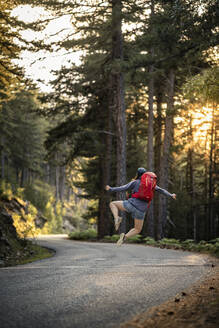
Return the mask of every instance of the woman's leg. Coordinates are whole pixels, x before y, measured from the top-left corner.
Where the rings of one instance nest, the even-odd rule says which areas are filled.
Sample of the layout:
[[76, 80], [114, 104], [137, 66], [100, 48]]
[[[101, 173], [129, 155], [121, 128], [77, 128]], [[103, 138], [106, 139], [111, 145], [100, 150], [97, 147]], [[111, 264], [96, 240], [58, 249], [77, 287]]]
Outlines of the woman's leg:
[[143, 226], [144, 220], [136, 219], [134, 219], [134, 228], [132, 229], [127, 233], [126, 232], [125, 238], [128, 238], [135, 235], [139, 234], [141, 231]]
[[117, 220], [119, 217], [119, 210], [123, 211], [127, 211], [126, 210], [123, 206], [123, 201], [112, 201], [112, 203], [111, 201], [109, 205], [110, 207], [110, 208], [115, 220]]
[[120, 237], [118, 241], [117, 240], [117, 245], [120, 246], [123, 244], [126, 239], [130, 237], [140, 233], [142, 229], [144, 221], [145, 220], [135, 219], [134, 220], [134, 228], [130, 230], [127, 234], [124, 233], [120, 234]]
[[110, 203], [110, 208], [112, 212], [114, 219], [115, 228], [116, 232], [118, 230], [120, 225], [122, 221], [122, 219], [123, 218], [119, 217], [119, 210], [122, 211], [126, 211], [126, 210], [123, 206], [123, 201], [113, 201], [111, 202]]

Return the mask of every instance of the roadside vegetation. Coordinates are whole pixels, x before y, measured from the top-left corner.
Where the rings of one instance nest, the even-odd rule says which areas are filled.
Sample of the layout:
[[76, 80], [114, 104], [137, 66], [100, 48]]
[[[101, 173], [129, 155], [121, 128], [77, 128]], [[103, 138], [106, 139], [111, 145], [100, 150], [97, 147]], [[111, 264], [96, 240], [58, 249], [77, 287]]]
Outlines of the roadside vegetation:
[[[150, 237], [142, 237], [141, 235], [137, 235], [130, 238], [125, 243], [134, 243], [157, 247], [161, 248], [165, 248], [178, 250], [189, 251], [204, 253], [213, 255], [219, 257], [219, 237], [209, 241], [203, 241], [197, 242], [191, 239], [189, 239], [182, 241], [172, 238], [164, 238], [160, 240], [156, 241], [156, 240]], [[76, 231], [69, 234], [69, 238], [72, 240], [91, 241], [98, 241], [96, 229], [89, 229], [84, 231]], [[105, 236], [103, 239], [99, 241], [104, 242], [113, 242], [111, 243], [117, 242], [119, 238], [119, 234], [115, 234], [111, 236]]]
[[34, 243], [34, 238], [41, 232], [46, 220], [42, 213], [35, 208], [31, 203], [23, 200], [18, 193], [13, 193], [9, 184], [1, 183], [0, 186], [0, 267], [5, 267], [14, 265], [23, 264], [50, 257], [54, 254], [54, 252], [46, 248], [40, 246]]
[[54, 251], [38, 245], [33, 243], [32, 241], [26, 240], [22, 240], [20, 241], [22, 245], [22, 246], [19, 245], [15, 248], [13, 253], [7, 256], [6, 257], [4, 263], [2, 260], [0, 263], [0, 267], [5, 267], [19, 265], [30, 263], [35, 261], [40, 260], [51, 257], [54, 255]]

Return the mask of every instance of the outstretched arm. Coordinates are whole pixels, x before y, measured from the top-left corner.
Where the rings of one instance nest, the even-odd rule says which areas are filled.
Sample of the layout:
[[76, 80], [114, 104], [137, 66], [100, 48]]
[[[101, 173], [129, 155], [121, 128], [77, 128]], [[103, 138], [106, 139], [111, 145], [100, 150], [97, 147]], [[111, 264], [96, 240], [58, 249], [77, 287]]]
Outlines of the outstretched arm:
[[136, 180], [132, 181], [125, 185], [118, 187], [111, 187], [108, 185], [105, 186], [105, 190], [107, 191], [114, 192], [119, 192], [126, 191], [130, 189], [132, 189], [133, 185], [135, 181]]
[[172, 194], [167, 191], [168, 190], [163, 189], [158, 186], [156, 186], [155, 189], [155, 191], [157, 191], [162, 194], [166, 196], [170, 197], [174, 199], [176, 199], [176, 194]]

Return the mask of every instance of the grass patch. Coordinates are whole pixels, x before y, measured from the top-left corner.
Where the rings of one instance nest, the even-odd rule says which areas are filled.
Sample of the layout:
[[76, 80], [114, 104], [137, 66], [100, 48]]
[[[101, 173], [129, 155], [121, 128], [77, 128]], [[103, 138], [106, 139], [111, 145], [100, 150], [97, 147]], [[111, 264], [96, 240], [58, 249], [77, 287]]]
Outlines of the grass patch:
[[115, 234], [111, 236], [104, 236], [104, 241], [113, 242], [117, 242], [119, 239], [119, 235], [117, 234]]
[[152, 238], [151, 237], [147, 237], [143, 239], [143, 243], [147, 245], [153, 246], [157, 246], [157, 242]]
[[54, 251], [49, 249], [32, 243], [33, 242], [27, 241], [25, 248], [21, 251], [20, 247], [16, 253], [12, 255], [7, 257], [4, 262], [4, 266], [11, 266], [24, 264], [33, 262], [35, 261], [44, 259], [52, 257], [54, 255]]
[[159, 247], [167, 248], [182, 249], [182, 246], [179, 240], [173, 238], [169, 239], [168, 238], [164, 238], [157, 242], [157, 244]]
[[140, 235], [135, 235], [135, 236], [128, 238], [127, 242], [128, 241], [130, 243], [142, 243], [142, 236]]
[[55, 253], [55, 251], [49, 249], [44, 247], [42, 247], [38, 245], [32, 245], [32, 249], [33, 253], [32, 255], [26, 258], [21, 259], [20, 263], [18, 264], [23, 264], [33, 262], [35, 261], [44, 259], [52, 257]]
[[69, 234], [69, 238], [73, 240], [84, 240], [82, 241], [88, 240], [86, 241], [92, 240], [96, 240], [97, 238], [97, 234], [96, 230], [92, 229], [88, 229], [83, 231], [78, 231], [72, 232]]

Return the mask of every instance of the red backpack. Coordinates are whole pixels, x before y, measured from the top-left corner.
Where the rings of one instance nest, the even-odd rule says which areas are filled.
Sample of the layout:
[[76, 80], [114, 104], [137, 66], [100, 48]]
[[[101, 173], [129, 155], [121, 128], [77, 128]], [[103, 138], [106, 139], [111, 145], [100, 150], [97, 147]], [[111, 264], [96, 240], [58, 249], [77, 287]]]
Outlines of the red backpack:
[[157, 183], [157, 177], [155, 173], [151, 172], [146, 172], [141, 176], [141, 180], [138, 192], [133, 193], [132, 196], [132, 197], [147, 201], [148, 203], [148, 208], [152, 200], [154, 195], [154, 191]]

